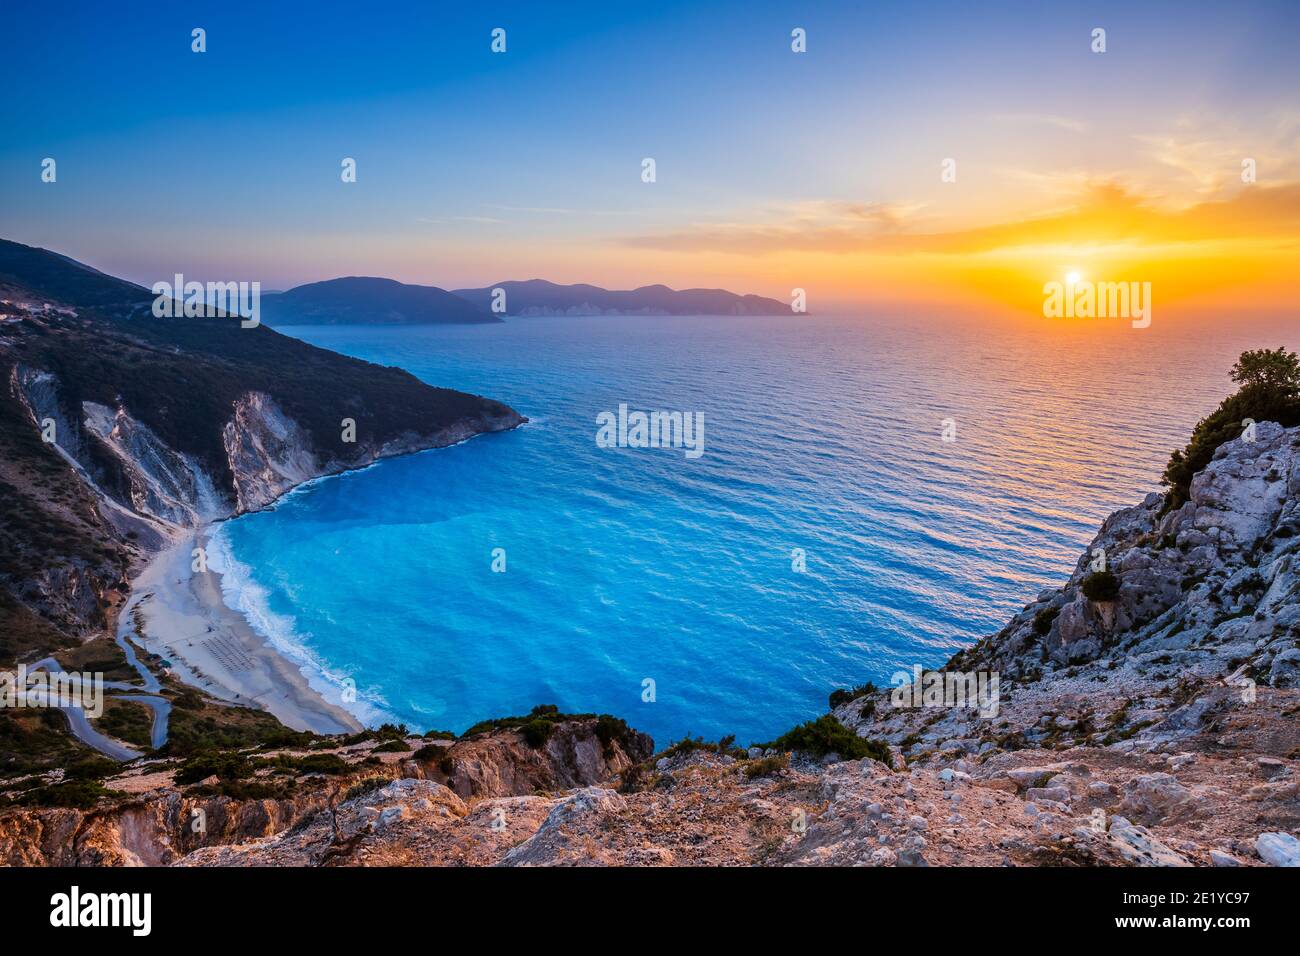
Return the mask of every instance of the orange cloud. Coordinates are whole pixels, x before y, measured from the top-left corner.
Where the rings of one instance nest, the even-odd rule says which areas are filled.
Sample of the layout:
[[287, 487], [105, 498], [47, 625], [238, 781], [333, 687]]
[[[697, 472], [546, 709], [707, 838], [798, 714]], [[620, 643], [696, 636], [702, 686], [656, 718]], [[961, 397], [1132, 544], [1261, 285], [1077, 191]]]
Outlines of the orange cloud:
[[1300, 183], [1244, 187], [1228, 198], [1198, 201], [1173, 209], [1114, 182], [1091, 185], [1074, 204], [1042, 215], [965, 228], [936, 228], [924, 205], [828, 203], [808, 205], [781, 221], [712, 223], [670, 233], [623, 238], [621, 244], [676, 259], [686, 256], [711, 263], [717, 270], [762, 275], [778, 262], [781, 273], [809, 276], [840, 300], [944, 298], [948, 300], [993, 301], [1038, 313], [1043, 283], [1075, 269], [1098, 281], [1152, 281], [1163, 305], [1188, 299], [1203, 304], [1217, 299], [1260, 307], [1290, 304], [1292, 279], [1300, 264]]
[[1070, 209], [1042, 216], [974, 228], [926, 232], [909, 229], [915, 207], [892, 204], [835, 204], [840, 215], [832, 220], [810, 216], [781, 223], [739, 223], [707, 224], [672, 233], [624, 238], [623, 243], [634, 247], [667, 251], [712, 252], [752, 255], [815, 251], [839, 254], [866, 252], [881, 254], [935, 253], [968, 255], [1032, 246], [1082, 244], [1198, 242], [1245, 238], [1300, 239], [1300, 183], [1245, 188], [1228, 200], [1201, 201], [1176, 212], [1163, 209], [1118, 185], [1110, 183], [1093, 186], [1084, 199]]

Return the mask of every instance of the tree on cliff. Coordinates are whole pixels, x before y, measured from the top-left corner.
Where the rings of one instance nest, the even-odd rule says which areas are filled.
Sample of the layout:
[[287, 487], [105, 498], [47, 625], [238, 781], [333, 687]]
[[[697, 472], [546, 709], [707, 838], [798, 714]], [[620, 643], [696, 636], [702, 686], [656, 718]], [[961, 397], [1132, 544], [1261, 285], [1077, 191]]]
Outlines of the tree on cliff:
[[1288, 352], [1282, 347], [1274, 350], [1263, 349], [1244, 352], [1232, 369], [1231, 378], [1244, 389], [1271, 390], [1294, 397], [1300, 390], [1300, 360], [1294, 352]]
[[1240, 387], [1236, 393], [1227, 397], [1214, 412], [1199, 422], [1188, 445], [1181, 451], [1174, 451], [1161, 479], [1170, 489], [1166, 502], [1166, 510], [1179, 507], [1187, 500], [1192, 477], [1210, 462], [1219, 446], [1225, 442], [1242, 436], [1248, 419], [1255, 422], [1274, 421], [1286, 427], [1300, 425], [1300, 357], [1281, 346], [1276, 349], [1250, 350], [1242, 353], [1231, 372], [1232, 378]]

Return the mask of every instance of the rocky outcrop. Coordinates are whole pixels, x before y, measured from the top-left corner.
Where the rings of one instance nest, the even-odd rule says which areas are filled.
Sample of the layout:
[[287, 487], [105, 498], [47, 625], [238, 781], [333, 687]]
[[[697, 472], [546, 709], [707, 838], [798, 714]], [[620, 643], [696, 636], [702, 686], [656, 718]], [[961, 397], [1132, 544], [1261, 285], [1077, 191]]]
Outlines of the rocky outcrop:
[[83, 402], [85, 431], [101, 442], [114, 458], [126, 485], [125, 504], [136, 514], [182, 528], [196, 527], [231, 513], [232, 501], [218, 491], [214, 481], [194, 456], [182, 454], [170, 448], [147, 426], [137, 421], [122, 408], [113, 409], [93, 402]]
[[[185, 859], [186, 863], [283, 862], [294, 859], [307, 866], [346, 859], [343, 849], [359, 834], [383, 833], [391, 822], [419, 819], [441, 823], [470, 813], [465, 801], [505, 798], [491, 805], [522, 813], [524, 808], [549, 806], [549, 800], [535, 795], [587, 787], [610, 779], [651, 756], [652, 740], [632, 730], [602, 742], [596, 718], [560, 720], [543, 746], [531, 747], [516, 729], [502, 729], [454, 742], [428, 745], [429, 752], [417, 749], [418, 756], [376, 755], [373, 741], [328, 750], [355, 766], [353, 775], [328, 777], [310, 774], [295, 782], [291, 795], [243, 800], [209, 792], [221, 782], [215, 778], [196, 788], [177, 789], [165, 762], [153, 761], [106, 782], [108, 790], [122, 789], [134, 796], [93, 810], [61, 809], [17, 810], [0, 814], [0, 863], [11, 865], [167, 865]], [[261, 784], [271, 780], [274, 767], [264, 768], [254, 779]], [[375, 786], [358, 786], [364, 796], [349, 798], [347, 793], [362, 780]], [[415, 737], [407, 745], [419, 749], [426, 743]], [[528, 813], [508, 824], [518, 830]], [[268, 843], [244, 846], [261, 838], [275, 838]]]
[[447, 426], [426, 432], [408, 431], [377, 444], [365, 441], [354, 443], [354, 451], [343, 457], [327, 455], [317, 449], [307, 432], [283, 411], [273, 398], [262, 392], [248, 392], [235, 403], [231, 420], [222, 428], [222, 437], [235, 490], [235, 514], [262, 509], [296, 486], [308, 480], [366, 466], [380, 459], [455, 444], [483, 433], [510, 430], [527, 420], [503, 405], [496, 411], [486, 410], [472, 418], [461, 419]]
[[[107, 510], [165, 528], [190, 529], [236, 514], [265, 508], [291, 489], [311, 479], [369, 465], [378, 459], [454, 444], [484, 432], [508, 430], [523, 423], [526, 419], [504, 406], [426, 433], [408, 432], [379, 443], [357, 442], [354, 452], [342, 458], [319, 453], [310, 435], [266, 393], [251, 390], [236, 401], [221, 431], [232, 489], [228, 491], [194, 456], [173, 449], [122, 407], [112, 408], [93, 402], [82, 402], [82, 421], [69, 418], [54, 375], [38, 370], [15, 365], [11, 386], [24, 400], [35, 428], [52, 421], [57, 445]], [[94, 475], [103, 471], [103, 463], [93, 460], [91, 442], [97, 443], [113, 461], [117, 488], [106, 488]], [[140, 531], [138, 522], [129, 530]]]
[[254, 392], [246, 395], [235, 404], [233, 418], [223, 427], [222, 435], [235, 488], [237, 510], [241, 512], [264, 508], [293, 487], [323, 473], [308, 437], [298, 424], [285, 415], [273, 399], [263, 393]]
[[[280, 835], [238, 844], [206, 847], [184, 857], [182, 865], [433, 866], [455, 865], [710, 866], [1207, 866], [1231, 858], [1238, 865], [1280, 865], [1292, 848], [1285, 834], [1269, 831], [1256, 851], [1254, 803], [1228, 813], [1260, 778], [1223, 773], [1232, 761], [1207, 760], [1186, 777], [1204, 795], [1200, 807], [1181, 821], [1162, 819], [1142, 823], [1114, 811], [1128, 776], [1150, 775], [1169, 763], [1159, 757], [1135, 757], [1109, 765], [1075, 753], [1055, 772], [1034, 755], [1016, 755], [1019, 762], [987, 773], [915, 767], [899, 773], [872, 759], [828, 763], [794, 760], [786, 767], [767, 767], [758, 761], [699, 751], [666, 759], [638, 786], [616, 779], [559, 793], [465, 799], [433, 780], [402, 779], [377, 788]], [[1078, 778], [1084, 785], [1063, 804], [1033, 791], [1071, 788], [996, 785], [1027, 775]]]
[[281, 832], [328, 806], [328, 792], [321, 790], [291, 798], [256, 800], [236, 800], [223, 796], [189, 796], [171, 788], [111, 807], [91, 811], [72, 809], [13, 810], [0, 815], [0, 862], [15, 866], [156, 866], [172, 864], [200, 847], [214, 843], [241, 842]]
[[55, 444], [70, 458], [80, 461], [84, 458], [81, 428], [61, 398], [57, 377], [48, 372], [17, 363], [11, 369], [9, 388], [26, 409], [34, 425], [44, 433], [47, 427], [52, 426], [52, 436]]
[[445, 752], [433, 754], [406, 762], [403, 773], [443, 783], [463, 798], [506, 796], [558, 791], [608, 781], [650, 756], [654, 745], [648, 736], [635, 732], [604, 743], [597, 734], [594, 720], [561, 722], [540, 748], [531, 747], [517, 731], [506, 730], [476, 737], [445, 748]]
[[[1202, 678], [1235, 657], [1250, 661], [1240, 678], [1276, 686], [1294, 686], [1300, 657], [1296, 650], [1300, 629], [1300, 429], [1285, 430], [1273, 423], [1260, 423], [1253, 442], [1237, 439], [1221, 445], [1211, 463], [1192, 480], [1189, 500], [1177, 511], [1163, 512], [1163, 497], [1152, 494], [1140, 505], [1114, 513], [1080, 558], [1067, 585], [1043, 593], [998, 634], [960, 657], [956, 664], [969, 670], [976, 663], [995, 667], [1006, 678], [1032, 678], [1043, 671], [1107, 660], [1127, 672], [1148, 671], [1153, 660], [1169, 657], [1173, 666], [1191, 665]], [[1118, 581], [1118, 592], [1112, 600], [1089, 600], [1083, 585], [1102, 561]]]

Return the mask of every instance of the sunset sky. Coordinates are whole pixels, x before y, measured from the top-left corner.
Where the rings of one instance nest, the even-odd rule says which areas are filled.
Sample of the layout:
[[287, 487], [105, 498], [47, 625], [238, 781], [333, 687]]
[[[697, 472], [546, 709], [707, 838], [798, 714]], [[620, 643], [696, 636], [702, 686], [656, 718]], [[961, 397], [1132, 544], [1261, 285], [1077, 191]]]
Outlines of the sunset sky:
[[[1300, 261], [1300, 5], [1293, 3], [971, 3], [827, 4], [715, 3], [455, 5], [324, 4], [311, 19], [279, 12], [271, 4], [64, 4], [8, 0], [1, 43], [7, 92], [0, 102], [0, 236], [53, 249], [148, 285], [177, 271], [198, 279], [259, 279], [267, 289], [355, 273], [452, 288], [534, 277], [607, 286], [716, 286], [788, 299], [792, 286], [807, 288], [812, 309], [913, 301], [1036, 310], [1044, 282], [1077, 270], [1085, 279], [1151, 281], [1162, 305], [1270, 310], [1292, 302]], [[191, 28], [206, 28], [208, 53], [191, 53]], [[358, 183], [340, 182], [342, 158], [357, 159]], [[57, 159], [57, 183], [40, 182], [42, 158]], [[492, 28], [507, 30], [507, 53], [490, 52]], [[792, 28], [807, 29], [807, 53], [790, 51]], [[1090, 51], [1092, 28], [1106, 29], [1107, 53]], [[642, 158], [656, 159], [657, 183], [641, 182]], [[941, 182], [943, 159], [956, 159], [957, 182]], [[1241, 182], [1244, 158], [1256, 160], [1257, 183]]]

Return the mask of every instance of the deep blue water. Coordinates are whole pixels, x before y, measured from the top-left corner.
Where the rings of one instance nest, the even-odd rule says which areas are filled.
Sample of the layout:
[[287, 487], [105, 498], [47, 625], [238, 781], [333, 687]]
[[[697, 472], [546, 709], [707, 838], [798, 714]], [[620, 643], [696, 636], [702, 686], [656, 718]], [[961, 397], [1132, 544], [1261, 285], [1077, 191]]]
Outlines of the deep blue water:
[[[613, 712], [664, 743], [688, 733], [765, 740], [824, 711], [829, 690], [939, 661], [999, 626], [1040, 588], [1061, 582], [1105, 515], [1155, 489], [1168, 453], [1229, 388], [1227, 372], [1241, 348], [1279, 344], [1241, 327], [1187, 327], [942, 325], [866, 318], [793, 316], [772, 318], [533, 318], [495, 326], [395, 329], [321, 327], [291, 330], [314, 344], [408, 370], [429, 382], [507, 401], [533, 421], [523, 428], [310, 483], [272, 509], [225, 523], [215, 543], [230, 602], [301, 662], [331, 700], [344, 677], [356, 681], [362, 718], [459, 731], [477, 721], [555, 702], [564, 710]], [[595, 416], [619, 406], [704, 413], [705, 453], [694, 461], [675, 449], [598, 448]], [[506, 573], [491, 571], [494, 548], [506, 549]], [[956, 442], [939, 437], [943, 418], [956, 421]], [[806, 552], [806, 573], [791, 570], [795, 547]], [[642, 702], [644, 679], [655, 681], [656, 701]]]

